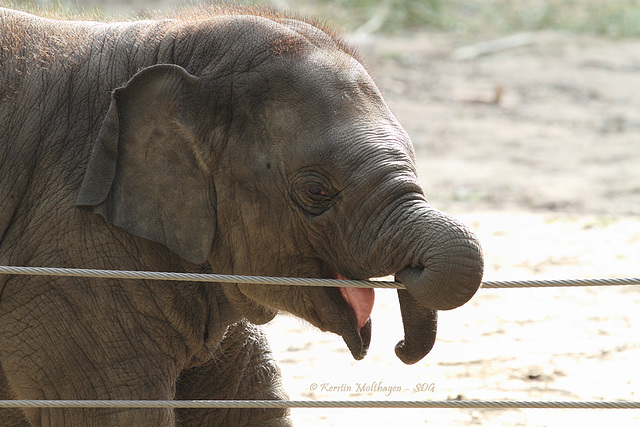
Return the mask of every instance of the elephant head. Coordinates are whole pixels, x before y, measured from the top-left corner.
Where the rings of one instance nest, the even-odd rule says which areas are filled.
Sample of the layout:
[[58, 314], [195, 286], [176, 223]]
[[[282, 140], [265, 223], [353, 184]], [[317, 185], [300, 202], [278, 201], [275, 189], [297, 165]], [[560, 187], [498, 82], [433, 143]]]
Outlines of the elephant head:
[[[209, 263], [213, 272], [232, 274], [364, 279], [394, 274], [407, 290], [399, 293], [406, 338], [395, 349], [405, 364], [417, 362], [430, 350], [435, 336], [436, 310], [448, 310], [466, 303], [481, 285], [483, 258], [479, 242], [464, 224], [429, 206], [417, 179], [412, 143], [393, 115], [364, 67], [336, 38], [306, 23], [252, 17], [252, 25], [259, 30], [242, 31], [242, 25], [228, 24], [225, 40], [212, 40], [202, 51], [220, 53], [205, 64], [192, 60], [146, 67], [114, 92], [92, 153], [76, 204], [137, 236], [158, 242], [193, 264]], [[302, 318], [321, 329], [341, 335], [356, 359], [364, 357], [369, 344], [374, 293], [372, 289], [351, 289], [238, 284], [222, 286], [228, 298], [250, 322], [265, 323], [281, 309]], [[234, 39], [230, 47], [221, 45]]]

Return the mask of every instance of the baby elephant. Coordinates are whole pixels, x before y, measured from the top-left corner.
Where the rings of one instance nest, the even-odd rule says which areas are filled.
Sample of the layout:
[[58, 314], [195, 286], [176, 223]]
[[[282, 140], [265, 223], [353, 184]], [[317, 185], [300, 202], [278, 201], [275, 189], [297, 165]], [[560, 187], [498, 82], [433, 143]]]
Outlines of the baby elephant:
[[[395, 351], [404, 363], [415, 363], [428, 353], [435, 339], [436, 311], [455, 308], [467, 302], [480, 287], [484, 261], [479, 243], [466, 226], [429, 205], [417, 180], [413, 147], [355, 53], [334, 34], [311, 24], [276, 14], [217, 11], [150, 21], [115, 23], [58, 21], [0, 8], [0, 265], [192, 272], [274, 276], [364, 279], [393, 274], [407, 289], [399, 292], [405, 335]], [[169, 282], [0, 275], [0, 399], [286, 399], [278, 368], [258, 324], [269, 322], [280, 310], [292, 313], [322, 330], [340, 335], [356, 360], [365, 357], [369, 343], [374, 292], [370, 289]], [[0, 424], [69, 426], [290, 425], [287, 409], [218, 410], [112, 409], [0, 409]]]

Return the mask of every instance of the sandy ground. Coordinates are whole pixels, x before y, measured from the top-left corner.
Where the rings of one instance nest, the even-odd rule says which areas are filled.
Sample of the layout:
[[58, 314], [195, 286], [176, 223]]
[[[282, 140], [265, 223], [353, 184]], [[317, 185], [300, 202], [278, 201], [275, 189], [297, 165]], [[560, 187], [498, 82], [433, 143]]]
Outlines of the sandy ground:
[[[640, 40], [616, 40], [559, 33], [536, 33], [525, 46], [464, 61], [450, 59], [457, 48], [476, 42], [449, 34], [420, 33], [408, 38], [369, 38], [357, 41], [391, 107], [414, 141], [420, 176], [431, 204], [462, 218], [478, 233], [486, 254], [486, 280], [640, 276]], [[354, 361], [339, 337], [321, 333], [296, 318], [281, 316], [266, 327], [291, 399], [374, 400], [470, 399], [591, 400], [640, 400], [640, 371], [634, 363], [640, 360], [640, 287], [607, 288], [480, 290], [470, 303], [458, 309], [440, 313], [438, 340], [431, 354], [414, 366], [404, 366], [394, 355], [393, 346], [403, 336], [395, 291], [378, 290], [373, 315], [373, 337], [368, 356], [361, 362]], [[640, 425], [640, 410], [579, 410], [295, 409], [291, 415], [298, 426], [479, 425], [493, 426]], [[141, 2], [112, 0], [102, 3], [103, 10], [128, 11]], [[377, 385], [401, 389], [390, 393], [359, 390]], [[160, 0], [146, 7], [168, 3]]]

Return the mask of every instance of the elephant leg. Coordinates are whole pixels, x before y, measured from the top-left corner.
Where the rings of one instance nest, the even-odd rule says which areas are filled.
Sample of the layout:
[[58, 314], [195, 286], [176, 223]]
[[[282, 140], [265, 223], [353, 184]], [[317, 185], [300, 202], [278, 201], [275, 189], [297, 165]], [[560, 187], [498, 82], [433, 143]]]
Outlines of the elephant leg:
[[[70, 364], [69, 360], [52, 359], [50, 364], [39, 361], [35, 363], [27, 358], [21, 361], [18, 368], [15, 360], [4, 358], [3, 363], [8, 359], [7, 379], [16, 399], [53, 400], [168, 400], [173, 398], [173, 385], [178, 375], [168, 377], [163, 371], [171, 371], [170, 363], [159, 359], [141, 357], [136, 360], [116, 361], [108, 365], [92, 364], [92, 368], [87, 369], [87, 365], [81, 359], [82, 351], [78, 350], [81, 354]], [[64, 426], [132, 426], [136, 425], [171, 426], [175, 424], [174, 411], [170, 409], [90, 408], [86, 409], [61, 408], [24, 408], [24, 415], [31, 425]], [[16, 414], [7, 415], [15, 424]], [[0, 417], [0, 425], [7, 425]], [[62, 369], [52, 367], [57, 363]]]
[[[176, 400], [288, 400], [281, 381], [281, 371], [275, 362], [265, 335], [260, 328], [245, 321], [231, 325], [209, 361], [202, 365], [183, 371], [177, 383]], [[289, 410], [284, 408], [278, 409], [179, 409], [176, 413], [176, 423], [183, 426], [290, 426]]]
[[[175, 391], [175, 383], [181, 369], [176, 364], [176, 358], [167, 350], [171, 346], [179, 348], [176, 336], [155, 318], [142, 315], [111, 299], [119, 294], [104, 285], [88, 289], [93, 293], [104, 291], [98, 300], [86, 298], [83, 303], [77, 303], [71, 297], [80, 292], [76, 286], [67, 287], [71, 292], [65, 295], [65, 286], [57, 289], [34, 284], [30, 289], [46, 289], [43, 293], [35, 296], [23, 297], [26, 292], [4, 293], [0, 310], [0, 361], [14, 399], [76, 400], [159, 399], [173, 399]], [[26, 418], [32, 425], [63, 426], [169, 426], [175, 424], [174, 411], [170, 409], [93, 408], [88, 409], [34, 408], [24, 410]]]
[[[0, 426], [9, 427], [28, 427], [29, 424], [22, 411], [16, 408], [4, 408], [0, 410]], [[14, 400], [14, 395], [11, 391], [7, 380], [2, 369], [0, 365], [0, 400]]]

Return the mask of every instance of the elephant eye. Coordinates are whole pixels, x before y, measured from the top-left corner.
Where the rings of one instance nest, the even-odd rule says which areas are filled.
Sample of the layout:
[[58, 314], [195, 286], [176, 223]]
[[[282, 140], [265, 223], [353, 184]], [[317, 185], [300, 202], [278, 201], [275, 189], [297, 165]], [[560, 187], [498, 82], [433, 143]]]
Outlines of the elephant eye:
[[305, 187], [305, 191], [308, 197], [312, 200], [316, 202], [321, 202], [329, 200], [331, 197], [328, 191], [319, 184], [310, 184]]
[[293, 180], [292, 193], [291, 191], [292, 198], [301, 209], [313, 216], [318, 216], [330, 209], [339, 192], [335, 187], [332, 181], [328, 176], [328, 174], [311, 168], [305, 168], [298, 171]]

